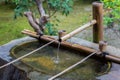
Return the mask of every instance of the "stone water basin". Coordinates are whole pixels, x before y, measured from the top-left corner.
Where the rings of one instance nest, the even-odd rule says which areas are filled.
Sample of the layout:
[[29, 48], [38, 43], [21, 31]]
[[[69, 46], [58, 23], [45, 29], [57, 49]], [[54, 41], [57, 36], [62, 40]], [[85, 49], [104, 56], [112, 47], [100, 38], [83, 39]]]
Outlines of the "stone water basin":
[[[64, 47], [60, 46], [59, 55], [59, 63], [57, 64], [56, 65], [55, 60], [58, 50], [57, 46], [51, 45], [48, 46], [40, 50], [25, 58], [20, 61], [29, 67], [33, 69], [32, 70], [33, 72], [29, 74], [29, 76], [31, 79], [32, 80], [46, 80], [56, 74], [62, 71], [72, 65], [76, 63], [82, 59], [87, 56], [87, 55], [78, 51], [68, 49]], [[110, 63], [106, 61], [102, 61], [104, 60], [97, 58], [94, 56], [84, 62], [73, 69], [67, 72], [56, 79], [57, 80], [97, 80], [96, 77], [104, 74], [109, 71], [110, 67]], [[17, 58], [26, 54], [32, 51], [45, 44], [47, 44], [43, 42], [39, 42], [35, 40], [36, 41], [32, 41], [20, 44], [16, 46], [11, 49], [11, 55], [15, 58]]]

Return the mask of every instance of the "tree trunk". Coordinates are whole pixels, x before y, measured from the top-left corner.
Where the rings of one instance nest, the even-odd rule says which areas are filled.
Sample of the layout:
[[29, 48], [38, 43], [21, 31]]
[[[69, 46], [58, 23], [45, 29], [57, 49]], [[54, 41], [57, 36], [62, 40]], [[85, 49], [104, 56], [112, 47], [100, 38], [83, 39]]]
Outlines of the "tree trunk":
[[34, 0], [37, 6], [39, 13], [41, 17], [40, 17], [39, 21], [33, 17], [32, 12], [28, 11], [30, 12], [25, 12], [25, 16], [26, 16], [31, 26], [37, 33], [38, 34], [41, 36], [42, 34], [43, 36], [43, 30], [44, 32], [45, 25], [49, 20], [49, 16], [45, 14], [45, 11], [42, 4], [43, 2], [43, 0]]

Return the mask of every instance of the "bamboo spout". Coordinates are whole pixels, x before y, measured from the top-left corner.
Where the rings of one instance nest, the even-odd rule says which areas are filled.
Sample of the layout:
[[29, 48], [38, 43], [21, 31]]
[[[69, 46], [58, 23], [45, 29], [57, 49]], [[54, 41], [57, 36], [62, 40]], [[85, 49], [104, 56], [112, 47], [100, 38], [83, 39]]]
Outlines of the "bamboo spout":
[[63, 37], [66, 33], [66, 31], [64, 30], [60, 30], [58, 33], [58, 39], [60, 43], [61, 41], [61, 37]]
[[61, 40], [64, 41], [68, 39], [78, 33], [84, 30], [92, 25], [96, 24], [96, 20], [93, 20], [84, 25], [75, 30], [68, 34], [62, 37]]

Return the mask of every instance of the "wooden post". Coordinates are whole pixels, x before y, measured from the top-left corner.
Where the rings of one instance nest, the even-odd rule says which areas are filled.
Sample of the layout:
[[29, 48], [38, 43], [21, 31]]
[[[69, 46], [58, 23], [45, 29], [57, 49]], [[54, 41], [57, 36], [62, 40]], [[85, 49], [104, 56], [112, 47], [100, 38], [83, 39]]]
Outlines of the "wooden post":
[[99, 50], [102, 52], [106, 52], [107, 44], [107, 42], [105, 41], [99, 41]]
[[97, 22], [97, 23], [93, 25], [93, 42], [95, 43], [99, 43], [99, 41], [103, 41], [103, 4], [99, 2], [93, 2], [92, 6], [93, 4], [93, 20], [94, 18]]

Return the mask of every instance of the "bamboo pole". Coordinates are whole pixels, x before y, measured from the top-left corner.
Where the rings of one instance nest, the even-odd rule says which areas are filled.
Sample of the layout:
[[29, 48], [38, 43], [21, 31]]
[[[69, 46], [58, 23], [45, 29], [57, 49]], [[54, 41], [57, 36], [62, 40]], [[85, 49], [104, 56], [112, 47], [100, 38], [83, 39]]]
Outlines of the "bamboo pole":
[[27, 29], [22, 30], [28, 32], [38, 35], [36, 34], [38, 33]]
[[92, 6], [93, 4], [93, 20], [94, 18], [97, 22], [97, 23], [93, 25], [93, 42], [95, 43], [99, 43], [99, 41], [103, 41], [103, 4], [99, 2], [93, 2]]
[[92, 25], [94, 25], [96, 22], [96, 20], [93, 20], [89, 22], [75, 30], [68, 34], [62, 37], [61, 40], [64, 41], [78, 33], [84, 30]]
[[26, 30], [23, 30], [22, 33], [30, 36], [35, 38], [39, 38], [39, 35], [36, 35], [36, 34]]

